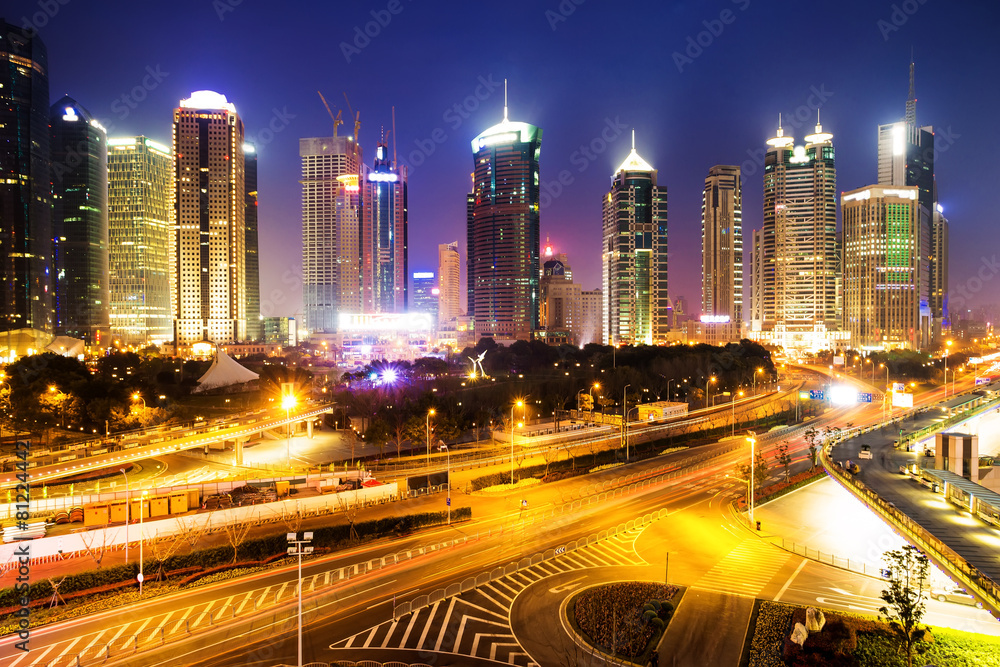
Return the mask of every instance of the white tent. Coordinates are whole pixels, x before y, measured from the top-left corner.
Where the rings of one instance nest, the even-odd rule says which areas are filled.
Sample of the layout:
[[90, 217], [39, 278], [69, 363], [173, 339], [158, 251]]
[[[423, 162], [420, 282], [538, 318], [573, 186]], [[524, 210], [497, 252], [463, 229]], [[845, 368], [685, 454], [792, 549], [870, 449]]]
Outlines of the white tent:
[[57, 336], [45, 349], [49, 352], [69, 357], [76, 357], [85, 353], [85, 344], [83, 340], [78, 339], [66, 336]]
[[217, 388], [250, 382], [259, 378], [258, 374], [245, 368], [226, 354], [221, 348], [217, 348], [217, 354], [210, 368], [199, 380], [199, 384], [192, 392], [197, 393]]

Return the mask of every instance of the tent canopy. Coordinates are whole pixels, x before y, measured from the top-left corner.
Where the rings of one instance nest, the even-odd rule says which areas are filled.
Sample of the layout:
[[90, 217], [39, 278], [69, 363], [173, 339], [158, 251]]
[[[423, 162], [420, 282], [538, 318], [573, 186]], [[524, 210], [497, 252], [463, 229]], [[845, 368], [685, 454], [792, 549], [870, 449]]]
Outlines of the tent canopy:
[[217, 348], [216, 357], [208, 370], [199, 380], [199, 384], [192, 392], [197, 393], [212, 389], [250, 382], [259, 378], [258, 374], [245, 368], [226, 354], [221, 348]]
[[66, 336], [57, 336], [45, 349], [50, 352], [64, 356], [71, 357], [76, 357], [85, 353], [85, 344], [83, 340], [78, 339]]

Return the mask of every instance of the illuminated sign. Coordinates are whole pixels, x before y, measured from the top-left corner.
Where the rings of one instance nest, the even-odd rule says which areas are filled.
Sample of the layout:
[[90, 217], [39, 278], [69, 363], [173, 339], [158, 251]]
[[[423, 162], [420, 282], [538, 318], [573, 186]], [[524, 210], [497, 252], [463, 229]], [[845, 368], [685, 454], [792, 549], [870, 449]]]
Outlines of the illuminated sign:
[[398, 313], [360, 314], [340, 313], [339, 318], [339, 330], [347, 332], [380, 332], [403, 331], [430, 331], [432, 327], [432, 319], [430, 315], [425, 313]]
[[389, 173], [373, 172], [368, 175], [368, 181], [373, 182], [394, 182], [398, 181], [398, 175], [393, 173]]
[[871, 393], [867, 392], [858, 393], [857, 398], [857, 403], [872, 403], [873, 397]]
[[479, 148], [498, 143], [512, 143], [518, 141], [519, 137], [519, 134], [515, 132], [509, 133], [501, 133], [479, 138], [478, 144]]
[[700, 322], [708, 324], [718, 324], [729, 323], [731, 320], [730, 316], [722, 315], [702, 315], [700, 318]]
[[433, 278], [435, 274], [432, 272], [416, 272], [412, 274], [414, 279], [420, 279]]
[[814, 390], [810, 390], [808, 393], [810, 399], [815, 400], [824, 400], [824, 392], [820, 390], [821, 391]]
[[350, 174], [337, 177], [337, 180], [342, 183], [345, 191], [348, 192], [359, 192], [359, 187], [358, 183], [359, 177], [355, 174]]
[[71, 107], [66, 107], [64, 115], [62, 117], [63, 120], [70, 121], [76, 121], [80, 119], [76, 114], [74, 109]]
[[893, 383], [893, 391], [896, 392], [904, 392], [906, 387], [905, 383], [898, 382], [894, 382], [896, 383]]
[[893, 393], [892, 398], [892, 407], [913, 408], [913, 393]]

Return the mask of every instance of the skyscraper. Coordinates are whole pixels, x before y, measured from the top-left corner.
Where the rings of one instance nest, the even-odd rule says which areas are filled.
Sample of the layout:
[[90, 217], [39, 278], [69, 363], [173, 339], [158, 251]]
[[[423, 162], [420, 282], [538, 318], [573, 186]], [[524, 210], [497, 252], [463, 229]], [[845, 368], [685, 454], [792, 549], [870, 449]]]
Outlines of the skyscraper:
[[255, 145], [249, 142], [244, 144], [245, 215], [246, 243], [246, 338], [250, 341], [263, 341], [263, 323], [260, 316], [260, 291], [259, 268], [258, 227], [257, 157]]
[[439, 322], [446, 322], [461, 316], [460, 299], [460, 258], [457, 241], [447, 244], [438, 245], [439, 314]]
[[173, 131], [173, 150], [175, 157], [176, 272], [176, 294], [175, 336], [178, 346], [205, 340], [220, 343], [246, 340], [246, 263], [244, 126], [235, 108], [222, 94], [211, 91], [195, 91], [174, 110]]
[[633, 145], [630, 153], [613, 175], [612, 187], [603, 204], [603, 332], [605, 344], [658, 344], [665, 341], [670, 327], [670, 307], [667, 276], [667, 188], [657, 184], [657, 171], [636, 153], [633, 134]]
[[172, 303], [175, 244], [174, 209], [174, 161], [169, 148], [143, 136], [108, 139], [108, 174], [110, 325], [111, 335], [126, 344], [137, 345], [173, 340], [173, 308]]
[[302, 202], [304, 328], [311, 333], [336, 333], [339, 313], [361, 313], [361, 231], [362, 215], [360, 178], [366, 170], [363, 164], [361, 147], [350, 137], [300, 138]]
[[571, 266], [565, 253], [553, 253], [551, 246], [546, 245], [543, 255], [542, 275], [540, 281], [540, 327], [550, 332], [568, 331], [570, 341], [574, 344], [578, 340], [581, 326], [581, 286], [573, 283]]
[[107, 138], [105, 129], [84, 107], [68, 96], [64, 96], [52, 106], [50, 117], [51, 137], [52, 222], [56, 333], [82, 339], [88, 345], [100, 344], [109, 329], [108, 224], [108, 200]]
[[476, 336], [505, 340], [528, 340], [538, 325], [540, 250], [539, 211], [539, 160], [542, 129], [527, 123], [509, 121], [505, 103], [503, 121], [480, 134], [472, 142], [474, 161], [473, 191], [468, 202], [468, 220], [467, 265], [469, 289], [468, 314], [474, 317]]
[[434, 272], [414, 272], [412, 276], [413, 284], [412, 303], [410, 307], [410, 312], [429, 314], [434, 322], [438, 321], [439, 309], [439, 296], [440, 292], [437, 286]]
[[5, 335], [0, 336], [0, 349], [8, 350], [4, 356], [25, 353], [28, 346], [39, 348], [33, 340], [26, 345], [19, 345], [12, 332], [27, 329], [28, 338], [41, 340], [53, 332], [53, 310], [51, 292], [52, 237], [51, 233], [49, 91], [46, 47], [38, 36], [28, 37], [23, 29], [0, 20], [0, 143], [3, 147], [0, 154], [0, 217], [0, 277], [3, 287], [2, 328]]
[[795, 353], [810, 352], [837, 347], [844, 336], [838, 334], [840, 318], [837, 308], [837, 275], [839, 263], [836, 238], [836, 173], [832, 136], [817, 123], [814, 133], [805, 137], [806, 145], [793, 146], [794, 138], [784, 135], [779, 121], [778, 134], [767, 142], [769, 147], [765, 155], [762, 266], [763, 327], [773, 343]]
[[743, 279], [742, 194], [739, 166], [717, 165], [710, 169], [704, 185], [702, 207], [702, 314], [718, 318], [728, 317], [737, 328], [743, 320]]
[[363, 221], [362, 232], [362, 280], [363, 310], [367, 313], [401, 313], [406, 311], [408, 301], [407, 286], [408, 266], [407, 243], [407, 180], [406, 169], [397, 169], [385, 143], [379, 143], [376, 148], [376, 156], [372, 169], [365, 174], [362, 208]]
[[888, 187], [872, 185], [842, 194], [843, 241], [844, 326], [851, 334], [851, 340], [856, 349], [920, 349], [921, 343], [919, 280], [919, 189], [915, 187]]
[[[947, 228], [934, 224], [937, 205], [934, 165], [934, 134], [932, 126], [918, 127], [916, 119], [916, 104], [913, 61], [909, 73], [909, 91], [904, 119], [896, 122], [880, 125], [878, 129], [878, 184], [886, 186], [918, 186], [920, 259], [918, 292], [922, 307], [929, 319], [924, 332], [924, 346], [929, 344], [931, 337], [939, 337], [946, 314], [945, 296], [947, 292], [947, 238], [939, 241], [934, 238], [935, 229], [947, 235]], [[945, 249], [945, 253], [936, 253], [935, 249]]]

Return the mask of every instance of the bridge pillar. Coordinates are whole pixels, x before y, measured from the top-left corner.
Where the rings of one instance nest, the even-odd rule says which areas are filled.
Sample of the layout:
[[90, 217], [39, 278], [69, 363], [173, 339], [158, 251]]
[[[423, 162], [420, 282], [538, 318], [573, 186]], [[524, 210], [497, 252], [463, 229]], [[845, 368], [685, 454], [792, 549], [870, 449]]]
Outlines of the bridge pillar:
[[244, 440], [241, 438], [237, 438], [234, 445], [235, 455], [235, 465], [243, 465], [243, 448]]
[[311, 419], [306, 420], [307, 432], [307, 436], [309, 440], [313, 439], [314, 421]]

